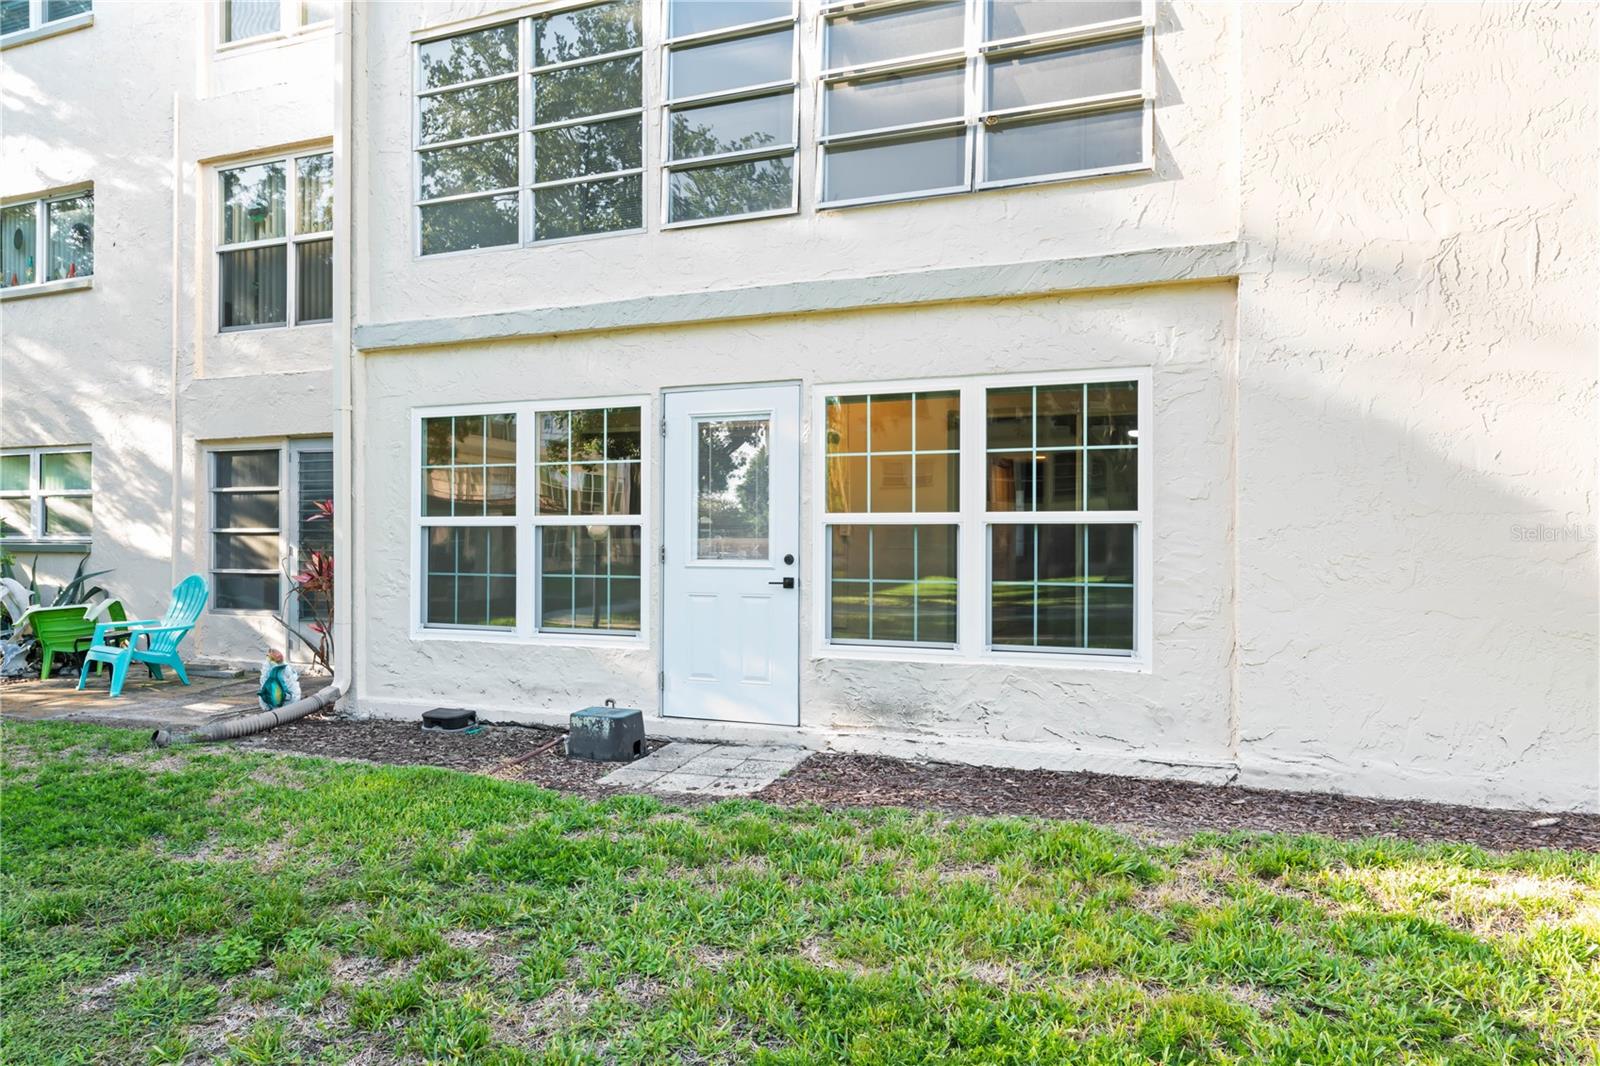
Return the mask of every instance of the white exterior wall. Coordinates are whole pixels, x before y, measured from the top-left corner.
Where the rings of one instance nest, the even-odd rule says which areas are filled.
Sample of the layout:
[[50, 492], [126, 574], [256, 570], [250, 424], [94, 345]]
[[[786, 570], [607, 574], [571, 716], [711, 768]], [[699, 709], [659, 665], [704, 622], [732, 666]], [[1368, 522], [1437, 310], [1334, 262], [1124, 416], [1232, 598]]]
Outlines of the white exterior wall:
[[[203, 443], [332, 433], [332, 327], [326, 325], [223, 334], [218, 331], [215, 242], [217, 162], [282, 148], [332, 142], [334, 100], [332, 34], [328, 26], [277, 39], [219, 49], [219, 4], [99, 3], [89, 27], [0, 51], [5, 104], [0, 136], [0, 193], [9, 198], [92, 181], [95, 195], [95, 273], [91, 288], [0, 302], [3, 386], [0, 446], [87, 444], [93, 446], [95, 524], [89, 568], [114, 570], [99, 581], [139, 616], [161, 612], [177, 579], [209, 569], [208, 502]], [[267, 645], [283, 646], [283, 627], [270, 616], [208, 614], [191, 639], [193, 654], [224, 660], [256, 660]], [[39, 555], [42, 583], [60, 583], [76, 567], [80, 554]], [[17, 551], [26, 571], [34, 553]]]
[[[1155, 644], [1149, 673], [1088, 668], [864, 662], [821, 655], [811, 604], [823, 581], [802, 583], [802, 741], [1022, 765], [1082, 766], [1390, 796], [1543, 808], [1600, 810], [1595, 516], [1596, 14], [1590, 7], [1158, 5], [1156, 155], [1154, 173], [816, 213], [810, 87], [802, 78], [801, 211], [794, 217], [425, 259], [412, 256], [411, 42], [417, 34], [535, 8], [417, 2], [360, 9], [355, 26], [356, 209], [372, 221], [356, 233], [355, 359], [356, 707], [401, 716], [447, 702], [505, 717], [550, 720], [608, 696], [655, 713], [660, 619], [639, 651], [603, 651], [411, 636], [410, 414], [417, 406], [640, 393], [741, 380], [860, 381], [1097, 366], [1153, 367]], [[803, 15], [803, 72], [817, 69], [815, 10]], [[803, 536], [818, 536], [816, 503], [802, 492]], [[818, 459], [814, 426], [806, 425], [803, 486]], [[659, 172], [647, 170], [647, 216], [659, 201]], [[684, 735], [696, 726], [656, 719], [651, 729]], [[1551, 542], [1525, 531], [1542, 524], [1567, 531]]]

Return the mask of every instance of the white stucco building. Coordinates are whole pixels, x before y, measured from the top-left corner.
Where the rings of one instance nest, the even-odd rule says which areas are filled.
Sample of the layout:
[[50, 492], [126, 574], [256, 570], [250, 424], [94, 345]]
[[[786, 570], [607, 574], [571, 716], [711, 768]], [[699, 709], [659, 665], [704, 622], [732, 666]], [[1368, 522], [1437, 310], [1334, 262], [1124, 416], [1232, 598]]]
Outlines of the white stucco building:
[[[205, 27], [142, 7], [94, 8], [98, 24], [136, 16], [167, 28], [171, 83], [127, 101], [142, 117], [106, 130], [52, 116], [49, 48], [104, 48], [108, 82], [129, 34], [90, 29], [6, 50], [5, 205], [95, 187], [95, 274], [5, 292], [5, 448], [93, 447], [92, 561], [123, 568], [156, 591], [176, 572], [216, 570], [222, 551], [293, 551], [292, 475], [281, 474], [277, 541], [215, 520], [231, 500], [210, 453], [277, 447], [285, 471], [319, 434], [335, 438], [340, 682], [356, 713], [410, 717], [436, 705], [471, 706], [491, 720], [552, 721], [607, 698], [644, 709], [652, 733], [780, 738], [841, 749], [1553, 809], [1600, 809], [1596, 568], [1597, 15], [1591, 6], [1295, 5], [951, 0], [851, 3], [775, 0], [611, 0], [602, 4], [394, 3], [339, 6], [329, 30], [284, 7], [273, 36], [224, 46], [219, 21], [248, 6], [206, 7]], [[331, 240], [325, 324], [227, 328], [226, 250], [292, 261]], [[280, 160], [287, 182], [331, 144], [331, 228], [296, 229], [293, 191], [282, 232], [265, 233], [248, 200], [230, 239], [222, 182], [239, 164]], [[208, 617], [201, 644], [228, 657], [271, 631], [270, 611]], [[150, 273], [114, 263], [134, 247], [163, 249]], [[118, 385], [105, 388], [107, 339], [127, 344]], [[268, 311], [294, 322], [303, 272]]]

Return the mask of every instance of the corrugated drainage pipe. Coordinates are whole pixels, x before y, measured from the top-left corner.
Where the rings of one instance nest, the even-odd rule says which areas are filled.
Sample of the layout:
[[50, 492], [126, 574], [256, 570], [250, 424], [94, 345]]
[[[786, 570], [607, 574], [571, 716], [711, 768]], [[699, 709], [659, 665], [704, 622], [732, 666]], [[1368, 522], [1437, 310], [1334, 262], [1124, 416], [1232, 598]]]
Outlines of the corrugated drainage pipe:
[[151, 743], [158, 748], [165, 748], [175, 744], [202, 743], [234, 739], [266, 731], [285, 723], [294, 721], [332, 705], [341, 697], [341, 690], [336, 686], [331, 685], [314, 694], [279, 708], [243, 717], [213, 723], [190, 732], [175, 735], [165, 729], [158, 729], [152, 734]]

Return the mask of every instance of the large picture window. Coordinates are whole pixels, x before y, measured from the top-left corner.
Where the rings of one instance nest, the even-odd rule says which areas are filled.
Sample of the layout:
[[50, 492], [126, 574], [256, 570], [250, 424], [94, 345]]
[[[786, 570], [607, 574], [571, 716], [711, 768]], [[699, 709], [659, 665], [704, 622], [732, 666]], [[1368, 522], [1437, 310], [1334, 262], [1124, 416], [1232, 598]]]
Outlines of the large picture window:
[[90, 277], [94, 272], [94, 210], [92, 189], [0, 205], [0, 288], [19, 288]]
[[820, 206], [841, 206], [1135, 169], [1149, 165], [1154, 22], [1143, 0], [1097, 0], [1075, 3], [1034, 0], [925, 0], [879, 6], [837, 2], [824, 8]]
[[332, 320], [333, 197], [331, 152], [317, 152], [259, 162], [219, 171], [218, 263], [219, 325], [223, 331], [328, 322]]
[[645, 447], [642, 404], [637, 400], [568, 406], [522, 404], [500, 409], [421, 414], [417, 420], [421, 473], [419, 499], [419, 623], [423, 630], [484, 630], [522, 637], [636, 637], [642, 632], [646, 551], [643, 506]]
[[65, 543], [87, 543], [92, 535], [93, 515], [92, 455], [89, 449], [81, 448], [10, 449], [0, 453], [0, 538], [10, 541]]
[[829, 583], [819, 606], [821, 629], [829, 646], [954, 649], [970, 658], [1035, 654], [1138, 658], [1146, 652], [1148, 527], [1148, 438], [1140, 438], [1150, 402], [1146, 375], [1104, 373], [1043, 380], [998, 379], [859, 390], [829, 390], [822, 398], [823, 443], [820, 494], [825, 503], [818, 559]]

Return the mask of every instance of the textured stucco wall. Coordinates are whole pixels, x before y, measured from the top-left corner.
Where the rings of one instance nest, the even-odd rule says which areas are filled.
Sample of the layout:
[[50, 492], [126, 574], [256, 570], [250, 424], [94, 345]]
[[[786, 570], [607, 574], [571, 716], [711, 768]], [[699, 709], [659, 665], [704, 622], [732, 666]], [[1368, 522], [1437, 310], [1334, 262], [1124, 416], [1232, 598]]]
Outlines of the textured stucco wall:
[[[203, 469], [197, 466], [199, 440], [330, 432], [332, 337], [328, 326], [221, 336], [216, 329], [212, 232], [216, 205], [208, 161], [332, 137], [332, 36], [326, 31], [225, 52], [214, 49], [218, 4], [97, 3], [91, 27], [5, 50], [0, 56], [4, 109], [0, 127], [0, 194], [10, 198], [93, 181], [95, 193], [96, 272], [91, 289], [0, 302], [0, 445], [90, 444], [94, 450], [95, 526], [90, 568], [114, 570], [100, 581], [142, 615], [163, 610], [175, 576], [208, 568]], [[208, 616], [195, 635], [194, 652], [225, 658], [258, 656], [269, 621]], [[58, 582], [75, 567], [80, 555], [39, 556], [43, 581]], [[172, 362], [175, 340], [179, 360], [177, 424], [172, 418]], [[178, 278], [173, 278], [174, 184], [177, 188]], [[179, 478], [180, 509], [173, 515], [173, 476]], [[173, 469], [175, 433], [183, 465]], [[174, 560], [174, 523], [181, 543]]]
[[[360, 540], [364, 579], [359, 703], [367, 711], [408, 714], [452, 700], [510, 718], [538, 709], [563, 713], [613, 696], [623, 705], [657, 709], [658, 636], [636, 652], [497, 644], [471, 639], [411, 639], [410, 521], [411, 462], [410, 413], [415, 406], [643, 393], [681, 385], [799, 379], [806, 387], [802, 464], [802, 564], [811, 560], [818, 512], [809, 490], [816, 450], [810, 418], [813, 387], [839, 381], [1153, 366], [1156, 419], [1154, 525], [1156, 670], [1152, 673], [1050, 666], [870, 662], [822, 657], [811, 624], [815, 598], [826, 586], [819, 574], [802, 581], [802, 726], [812, 730], [893, 732], [928, 742], [962, 741], [991, 759], [1075, 765], [1127, 765], [1140, 760], [1219, 763], [1227, 758], [1230, 648], [1231, 370], [1234, 288], [1225, 282], [1129, 292], [787, 318], [431, 350], [367, 358], [365, 396], [358, 432], [366, 449]], [[652, 618], [659, 617], [659, 581], [652, 581]], [[646, 518], [659, 532], [660, 508]]]
[[[1600, 808], [1600, 743], [1596, 729], [1595, 417], [1597, 230], [1597, 9], [1590, 5], [1315, 5], [1245, 9], [1242, 188], [1247, 263], [1240, 281], [1240, 754], [1248, 776], [1265, 781], [1338, 780], [1348, 788], [1543, 806]], [[1521, 539], [1518, 529], [1542, 525], [1570, 531], [1552, 542]]]

